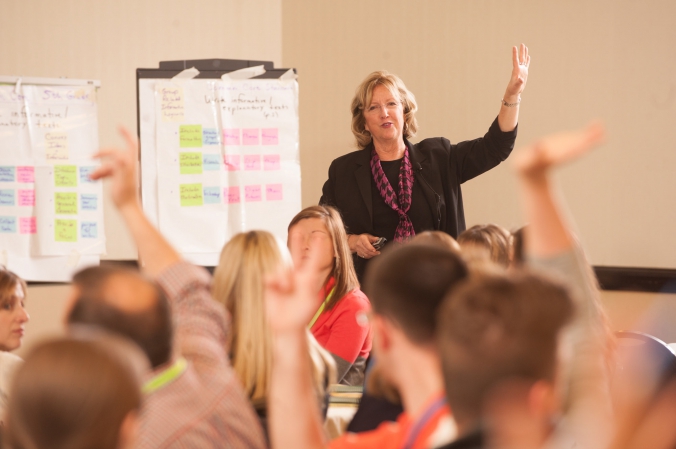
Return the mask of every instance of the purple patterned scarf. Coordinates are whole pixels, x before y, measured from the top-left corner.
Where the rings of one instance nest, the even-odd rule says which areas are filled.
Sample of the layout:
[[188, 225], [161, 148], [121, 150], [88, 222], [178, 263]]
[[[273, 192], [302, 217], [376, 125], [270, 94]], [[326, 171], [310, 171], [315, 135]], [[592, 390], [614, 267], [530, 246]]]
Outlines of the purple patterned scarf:
[[410, 209], [412, 197], [412, 190], [414, 179], [414, 175], [409, 157], [408, 149], [405, 150], [399, 173], [399, 192], [396, 194], [383, 170], [380, 159], [375, 149], [372, 149], [370, 162], [372, 174], [381, 196], [387, 205], [399, 214], [399, 222], [395, 232], [394, 241], [401, 243], [405, 242], [415, 235], [413, 225], [407, 213]]

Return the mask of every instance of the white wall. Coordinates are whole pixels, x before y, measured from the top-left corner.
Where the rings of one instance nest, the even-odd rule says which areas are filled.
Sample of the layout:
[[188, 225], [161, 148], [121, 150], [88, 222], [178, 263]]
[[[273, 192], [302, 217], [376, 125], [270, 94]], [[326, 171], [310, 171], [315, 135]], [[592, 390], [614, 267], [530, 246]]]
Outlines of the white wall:
[[[174, 0], [2, 0], [0, 7], [0, 75], [98, 79], [103, 84], [98, 93], [100, 144], [104, 147], [120, 143], [115, 127], [120, 124], [136, 131], [136, 68], [157, 68], [160, 60], [209, 59], [209, 58], [271, 60], [278, 66], [281, 62], [281, 0], [202, 0], [196, 1]], [[104, 204], [108, 259], [136, 259], [136, 251], [115, 210], [107, 200]]]
[[[357, 0], [326, 1], [283, 0], [283, 65], [297, 68], [300, 76], [300, 129], [304, 206], [318, 201], [331, 159], [355, 149], [350, 131], [349, 106], [356, 87], [368, 73], [382, 68], [398, 74], [415, 94], [419, 104], [420, 132], [415, 140], [442, 135], [455, 142], [482, 136], [497, 113], [511, 70], [510, 47], [525, 41], [532, 56], [530, 75], [523, 97], [517, 148], [546, 133], [580, 126], [595, 118], [602, 118], [608, 127], [609, 141], [591, 156], [561, 172], [562, 186], [593, 264], [676, 268], [676, 175], [676, 23], [676, 2], [669, 0], [577, 0], [559, 1], [519, 0], [392, 0], [387, 3]], [[508, 163], [463, 185], [467, 224], [495, 222], [510, 228], [522, 225], [512, 175]]]

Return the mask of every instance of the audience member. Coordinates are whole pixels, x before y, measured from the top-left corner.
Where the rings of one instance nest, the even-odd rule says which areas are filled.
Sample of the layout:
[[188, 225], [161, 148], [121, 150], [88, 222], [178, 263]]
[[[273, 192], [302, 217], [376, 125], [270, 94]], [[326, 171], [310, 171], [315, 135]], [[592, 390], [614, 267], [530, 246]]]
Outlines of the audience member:
[[511, 237], [510, 232], [500, 226], [493, 224], [488, 224], [484, 225], [475, 225], [461, 233], [458, 237], [457, 241], [461, 248], [463, 255], [470, 264], [479, 263], [490, 261], [504, 268], [508, 267], [510, 262], [511, 246]]
[[424, 231], [417, 234], [410, 240], [410, 243], [421, 243], [440, 246], [459, 253], [461, 250], [460, 246], [454, 238], [445, 232], [437, 231]]
[[24, 325], [29, 321], [29, 316], [25, 308], [25, 302], [27, 290], [24, 280], [12, 272], [0, 267], [0, 422], [3, 419], [8, 397], [9, 386], [12, 376], [21, 363], [21, 358], [9, 352], [17, 349], [21, 346], [24, 333]]
[[[565, 448], [580, 447], [589, 448], [604, 447], [608, 442], [608, 426], [610, 419], [609, 379], [607, 357], [610, 342], [604, 315], [598, 300], [593, 276], [564, 220], [549, 184], [549, 169], [591, 148], [602, 139], [603, 131], [596, 126], [580, 132], [550, 136], [521, 151], [516, 163], [526, 218], [528, 222], [526, 252], [529, 265], [559, 277], [571, 289], [569, 294], [554, 284], [531, 274], [512, 272], [509, 277], [496, 275], [474, 279], [470, 284], [450, 293], [442, 309], [439, 337], [449, 403], [455, 414], [461, 438], [445, 447], [456, 448], [484, 447], [483, 432], [488, 424], [483, 411], [486, 399], [505, 382], [517, 379], [527, 400], [529, 419], [538, 428], [537, 447], [547, 442], [550, 447]], [[562, 326], [574, 310], [576, 319], [563, 331]], [[561, 417], [554, 427], [555, 417]]]
[[333, 355], [337, 366], [337, 376], [339, 383], [347, 385], [363, 385], [366, 361], [371, 350], [372, 337], [366, 314], [370, 311], [370, 304], [368, 299], [360, 289], [342, 220], [336, 210], [328, 206], [312, 206], [301, 211], [292, 220], [288, 228], [288, 245], [295, 265], [299, 266], [308, 258], [310, 247], [316, 248], [321, 266], [321, 276], [316, 285], [318, 296], [316, 313], [308, 319], [310, 331], [319, 343]]
[[517, 268], [523, 267], [525, 264], [525, 244], [524, 237], [526, 232], [527, 226], [523, 226], [512, 233], [512, 248], [510, 262], [510, 267]]
[[[467, 276], [467, 269], [459, 256], [445, 249], [421, 245], [407, 245], [383, 253], [367, 271], [365, 285], [373, 306], [371, 321], [374, 333], [374, 351], [388, 381], [399, 391], [405, 411], [395, 423], [384, 423], [374, 431], [345, 435], [331, 442], [330, 447], [428, 448], [453, 439], [455, 431], [450, 412], [445, 403], [439, 356], [434, 336], [434, 324], [438, 306], [449, 287]], [[310, 376], [307, 359], [307, 344], [303, 334], [305, 324], [316, 308], [315, 283], [322, 278], [320, 252], [311, 252], [308, 261], [294, 273], [280, 273], [268, 282], [266, 296], [271, 325], [275, 333], [275, 342], [270, 411], [270, 430], [273, 447], [320, 448], [326, 446], [320, 420], [309, 384]]]
[[229, 363], [226, 350], [229, 329], [227, 316], [222, 307], [211, 298], [211, 279], [207, 272], [184, 261], [149, 221], [142, 211], [137, 192], [137, 173], [138, 150], [136, 139], [126, 130], [121, 130], [126, 142], [126, 149], [106, 149], [97, 154], [103, 160], [101, 166], [91, 175], [92, 179], [110, 178], [112, 200], [122, 216], [137, 246], [143, 270], [150, 279], [131, 270], [115, 267], [90, 268], [75, 276], [73, 294], [74, 304], [68, 322], [98, 325], [131, 338], [147, 353], [153, 369], [143, 387], [145, 401], [140, 420], [138, 448], [206, 447], [261, 448], [266, 444], [260, 424]]
[[488, 396], [501, 382], [516, 377], [529, 381], [533, 406], [541, 423], [550, 420], [558, 410], [555, 383], [559, 335], [573, 313], [573, 305], [566, 290], [561, 286], [535, 275], [526, 273], [510, 273], [509, 277], [505, 274], [492, 274], [474, 278], [465, 284], [451, 291], [441, 308], [437, 329], [448, 402], [454, 415], [460, 438], [444, 448], [483, 447], [481, 429], [483, 425], [482, 410]]
[[[398, 392], [387, 380], [383, 374], [383, 369], [377, 364], [377, 360], [373, 355], [368, 362], [364, 391], [357, 410], [347, 428], [348, 432], [357, 433], [376, 429], [383, 421], [396, 421], [403, 410]], [[422, 244], [445, 248], [458, 253], [460, 252], [460, 247], [455, 239], [445, 232], [437, 231], [424, 231], [415, 235], [408, 243], [415, 244]]]
[[[267, 430], [267, 403], [269, 395], [272, 364], [272, 333], [268, 324], [264, 300], [264, 283], [266, 277], [281, 269], [290, 269], [292, 264], [288, 250], [279, 244], [276, 238], [267, 231], [250, 231], [233, 236], [224, 247], [221, 253], [219, 263], [215, 270], [212, 292], [215, 300], [222, 303], [232, 318], [231, 331], [228, 336], [229, 355], [235, 373], [254, 407], [265, 430]], [[327, 387], [335, 376], [335, 367], [333, 359], [329, 353], [320, 346], [308, 331], [308, 341], [313, 369], [313, 385], [325, 416], [328, 403]]]
[[137, 418], [141, 404], [140, 380], [135, 373], [130, 361], [136, 353], [130, 350], [129, 343], [116, 350], [110, 338], [105, 341], [85, 341], [66, 338], [46, 342], [33, 349], [26, 358], [25, 362], [18, 370], [12, 385], [12, 394], [9, 401], [6, 429], [3, 436], [5, 447], [16, 449], [92, 449], [125, 449], [134, 447], [137, 429]]

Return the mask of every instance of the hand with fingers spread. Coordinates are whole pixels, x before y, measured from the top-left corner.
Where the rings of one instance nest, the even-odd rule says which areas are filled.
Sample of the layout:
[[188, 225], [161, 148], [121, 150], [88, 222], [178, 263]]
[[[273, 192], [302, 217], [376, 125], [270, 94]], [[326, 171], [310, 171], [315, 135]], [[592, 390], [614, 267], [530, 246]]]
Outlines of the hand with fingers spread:
[[370, 234], [364, 233], [365, 234], [355, 235], [352, 234], [348, 235], [348, 244], [352, 252], [357, 254], [360, 258], [369, 259], [380, 254], [380, 252], [371, 245], [380, 239]]
[[121, 126], [119, 130], [124, 139], [126, 144], [126, 148], [109, 148], [101, 149], [94, 157], [102, 160], [101, 166], [89, 175], [92, 180], [107, 178], [111, 179], [111, 186], [110, 193], [113, 201], [117, 208], [121, 210], [131, 205], [139, 205], [138, 186], [138, 143], [136, 138], [130, 131]]
[[513, 97], [517, 97], [524, 91], [527, 80], [530, 62], [530, 57], [528, 53], [528, 49], [526, 45], [522, 43], [518, 49], [515, 45], [513, 48], [512, 53], [513, 69], [511, 75], [505, 94], [505, 99]]
[[521, 94], [525, 88], [529, 72], [530, 58], [527, 46], [522, 43], [518, 49], [516, 46], [512, 48], [512, 71], [509, 82], [504, 95], [498, 118], [500, 129], [504, 132], [513, 130], [517, 127], [521, 98]]
[[580, 157], [604, 141], [605, 135], [604, 127], [597, 121], [580, 130], [553, 134], [540, 139], [533, 144], [521, 150], [514, 158], [514, 166], [521, 177], [533, 177], [543, 174], [549, 169]]

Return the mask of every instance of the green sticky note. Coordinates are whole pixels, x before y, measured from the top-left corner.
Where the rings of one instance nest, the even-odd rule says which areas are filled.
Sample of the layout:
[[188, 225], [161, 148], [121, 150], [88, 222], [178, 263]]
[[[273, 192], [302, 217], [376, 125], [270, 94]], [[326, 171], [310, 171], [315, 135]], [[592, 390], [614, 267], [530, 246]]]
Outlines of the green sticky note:
[[77, 201], [77, 193], [73, 192], [56, 192], [55, 195], [55, 214], [78, 214]]
[[199, 206], [203, 205], [203, 192], [201, 183], [197, 183], [193, 184], [180, 184], [180, 199], [182, 207], [191, 206]]
[[58, 242], [77, 242], [77, 220], [71, 220], [55, 219], [55, 240]]
[[77, 167], [74, 165], [54, 165], [54, 171], [55, 187], [77, 187]]
[[180, 141], [180, 147], [183, 148], [202, 147], [202, 125], [181, 125], [179, 129]]
[[180, 168], [180, 174], [202, 174], [203, 170], [203, 162], [202, 153], [198, 152], [183, 152], [179, 154]]

